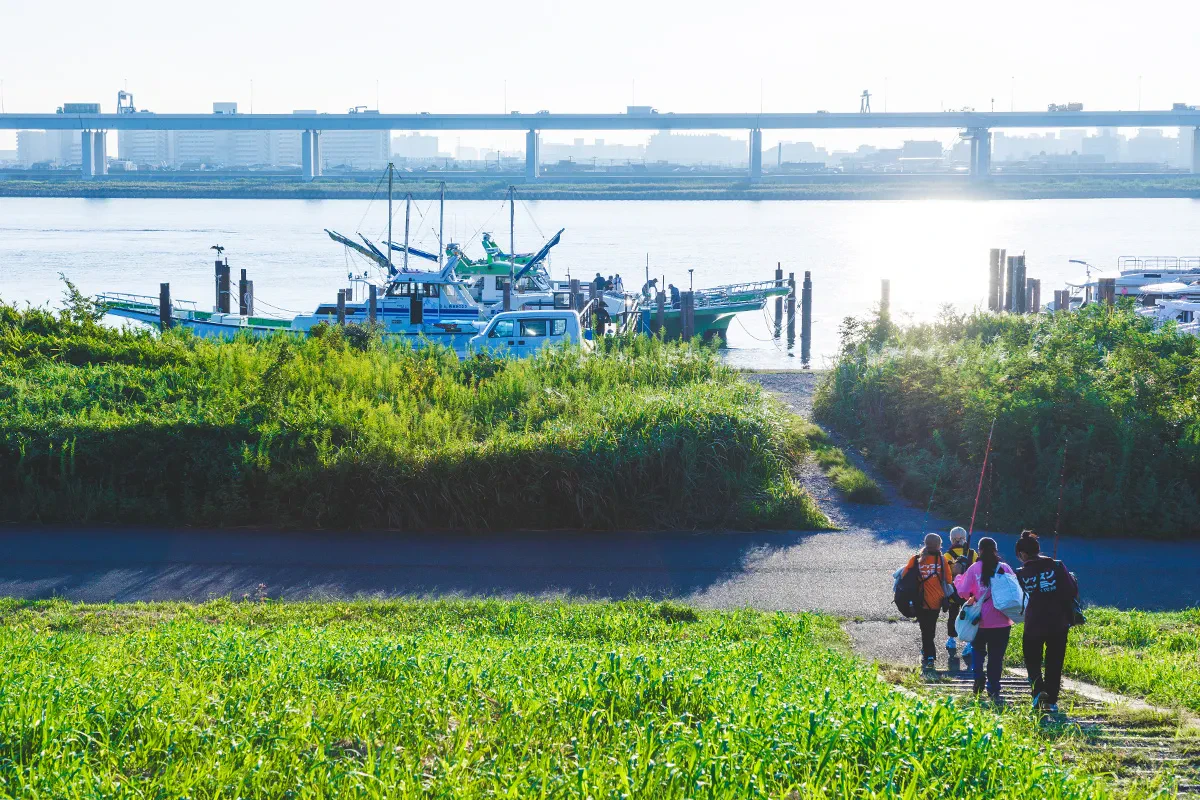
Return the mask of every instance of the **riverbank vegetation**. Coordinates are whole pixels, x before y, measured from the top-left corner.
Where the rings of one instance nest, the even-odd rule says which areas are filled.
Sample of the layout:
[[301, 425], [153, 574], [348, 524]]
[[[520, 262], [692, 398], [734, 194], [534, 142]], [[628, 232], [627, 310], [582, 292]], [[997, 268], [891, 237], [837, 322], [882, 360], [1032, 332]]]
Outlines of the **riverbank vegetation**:
[[778, 798], [875, 797], [1102, 798], [1116, 795], [1103, 778], [1067, 768], [1055, 748], [1048, 748], [1034, 716], [1022, 708], [1003, 713], [951, 699], [930, 700], [895, 690], [845, 652], [837, 621], [822, 616], [702, 611], [671, 603], [396, 602], [300, 603], [265, 602], [88, 606], [0, 599], [0, 697], [0, 794], [19, 797], [316, 797], [481, 797], [485, 796]]
[[310, 528], [479, 529], [543, 528], [780, 527], [810, 529], [829, 525], [792, 473], [792, 464], [804, 454], [760, 392], [719, 362], [714, 350], [638, 337], [606, 341], [597, 355], [558, 349], [521, 362], [479, 356], [461, 363], [449, 350], [385, 344], [363, 328], [323, 327], [312, 337], [214, 342], [178, 330], [165, 335], [105, 328], [88, 301], [73, 293], [62, 314], [0, 305], [0, 519], [49, 522], [187, 525], [278, 525]]
[[[648, 175], [607, 180], [573, 180], [547, 175], [531, 183], [522, 183], [512, 175], [446, 182], [448, 200], [503, 200], [515, 179], [521, 185], [520, 196], [528, 200], [848, 200], [941, 198], [1020, 199], [1145, 198], [1200, 198], [1200, 179], [1187, 175], [1139, 176], [1122, 177], [1077, 175], [1004, 177], [982, 184], [970, 181], [967, 175], [817, 175], [782, 181], [768, 179], [752, 185], [744, 176], [712, 177], [669, 177]], [[0, 197], [172, 198], [285, 199], [370, 199], [377, 194], [375, 181], [332, 175], [305, 182], [298, 176], [190, 176], [184, 173], [158, 179], [133, 175], [89, 180], [11, 175], [0, 179]], [[419, 200], [439, 197], [440, 181], [435, 177], [413, 175], [404, 178], [399, 186]]]
[[814, 418], [835, 428], [869, 456], [909, 499], [924, 506], [932, 496], [935, 506], [958, 519], [969, 519], [978, 489], [985, 447], [994, 421], [991, 455], [983, 479], [977, 528], [1017, 530], [1024, 527], [1086, 536], [1107, 535], [1197, 537], [1200, 527], [1200, 340], [1169, 327], [1157, 330], [1128, 306], [1110, 310], [1095, 304], [1075, 313], [1026, 316], [945, 312], [937, 323], [899, 327], [886, 318], [844, 321], [841, 352], [815, 396]]

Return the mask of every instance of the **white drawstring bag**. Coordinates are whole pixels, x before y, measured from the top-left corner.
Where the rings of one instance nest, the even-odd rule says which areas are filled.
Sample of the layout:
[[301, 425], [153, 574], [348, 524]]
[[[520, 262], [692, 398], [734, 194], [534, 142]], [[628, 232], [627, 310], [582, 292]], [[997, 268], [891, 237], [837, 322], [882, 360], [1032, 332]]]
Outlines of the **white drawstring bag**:
[[998, 566], [996, 574], [991, 577], [991, 599], [994, 607], [1015, 623], [1023, 623], [1027, 599], [1019, 580], [1011, 570], [1002, 571], [1003, 567]]

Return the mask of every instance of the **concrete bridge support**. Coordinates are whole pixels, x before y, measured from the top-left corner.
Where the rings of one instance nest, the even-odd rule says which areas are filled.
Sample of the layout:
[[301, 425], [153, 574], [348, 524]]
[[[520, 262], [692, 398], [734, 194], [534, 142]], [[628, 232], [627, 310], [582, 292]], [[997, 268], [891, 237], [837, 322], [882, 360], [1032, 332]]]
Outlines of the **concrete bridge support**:
[[992, 134], [988, 128], [975, 128], [967, 131], [963, 136], [971, 141], [970, 174], [973, 179], [986, 179], [990, 173]]
[[538, 130], [528, 130], [526, 137], [526, 146], [525, 150], [526, 158], [526, 180], [537, 180], [540, 176], [540, 135]]
[[322, 174], [321, 164], [319, 131], [307, 130], [301, 132], [301, 147], [302, 175], [305, 180], [312, 180]]
[[1191, 172], [1194, 174], [1200, 174], [1200, 127], [1195, 127], [1191, 133], [1192, 137], [1191, 142]]
[[753, 128], [750, 132], [749, 153], [749, 177], [751, 182], [758, 182], [762, 177], [762, 130]]
[[95, 131], [93, 134], [93, 174], [96, 176], [102, 176], [107, 175], [106, 131]]
[[89, 130], [85, 130], [81, 132], [81, 174], [83, 179], [87, 180], [92, 178], [94, 174], [93, 162], [94, 150], [93, 132]]

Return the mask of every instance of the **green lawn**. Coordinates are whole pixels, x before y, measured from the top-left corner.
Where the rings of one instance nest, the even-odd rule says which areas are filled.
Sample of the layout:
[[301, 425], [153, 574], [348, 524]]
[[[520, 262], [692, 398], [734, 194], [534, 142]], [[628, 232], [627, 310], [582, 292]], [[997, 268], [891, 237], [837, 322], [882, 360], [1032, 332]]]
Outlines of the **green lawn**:
[[1105, 783], [1066, 770], [1038, 738], [1036, 724], [1023, 708], [1002, 715], [947, 699], [923, 699], [895, 690], [844, 651], [836, 620], [812, 615], [697, 612], [679, 605], [498, 602], [231, 603], [89, 606], [0, 600], [0, 795], [20, 797], [631, 797], [723, 797], [1084, 798], [1108, 796]]

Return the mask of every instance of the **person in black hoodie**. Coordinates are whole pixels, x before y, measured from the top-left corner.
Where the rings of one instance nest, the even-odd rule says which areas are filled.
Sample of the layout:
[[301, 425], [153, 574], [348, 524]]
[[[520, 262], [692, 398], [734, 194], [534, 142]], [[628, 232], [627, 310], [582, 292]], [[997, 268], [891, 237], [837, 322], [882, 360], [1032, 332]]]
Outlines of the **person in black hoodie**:
[[1027, 596], [1023, 638], [1024, 658], [1033, 695], [1033, 706], [1056, 714], [1069, 631], [1073, 618], [1074, 602], [1078, 594], [1077, 583], [1061, 562], [1041, 554], [1038, 538], [1031, 530], [1024, 530], [1016, 545], [1016, 554], [1022, 565], [1016, 573]]

